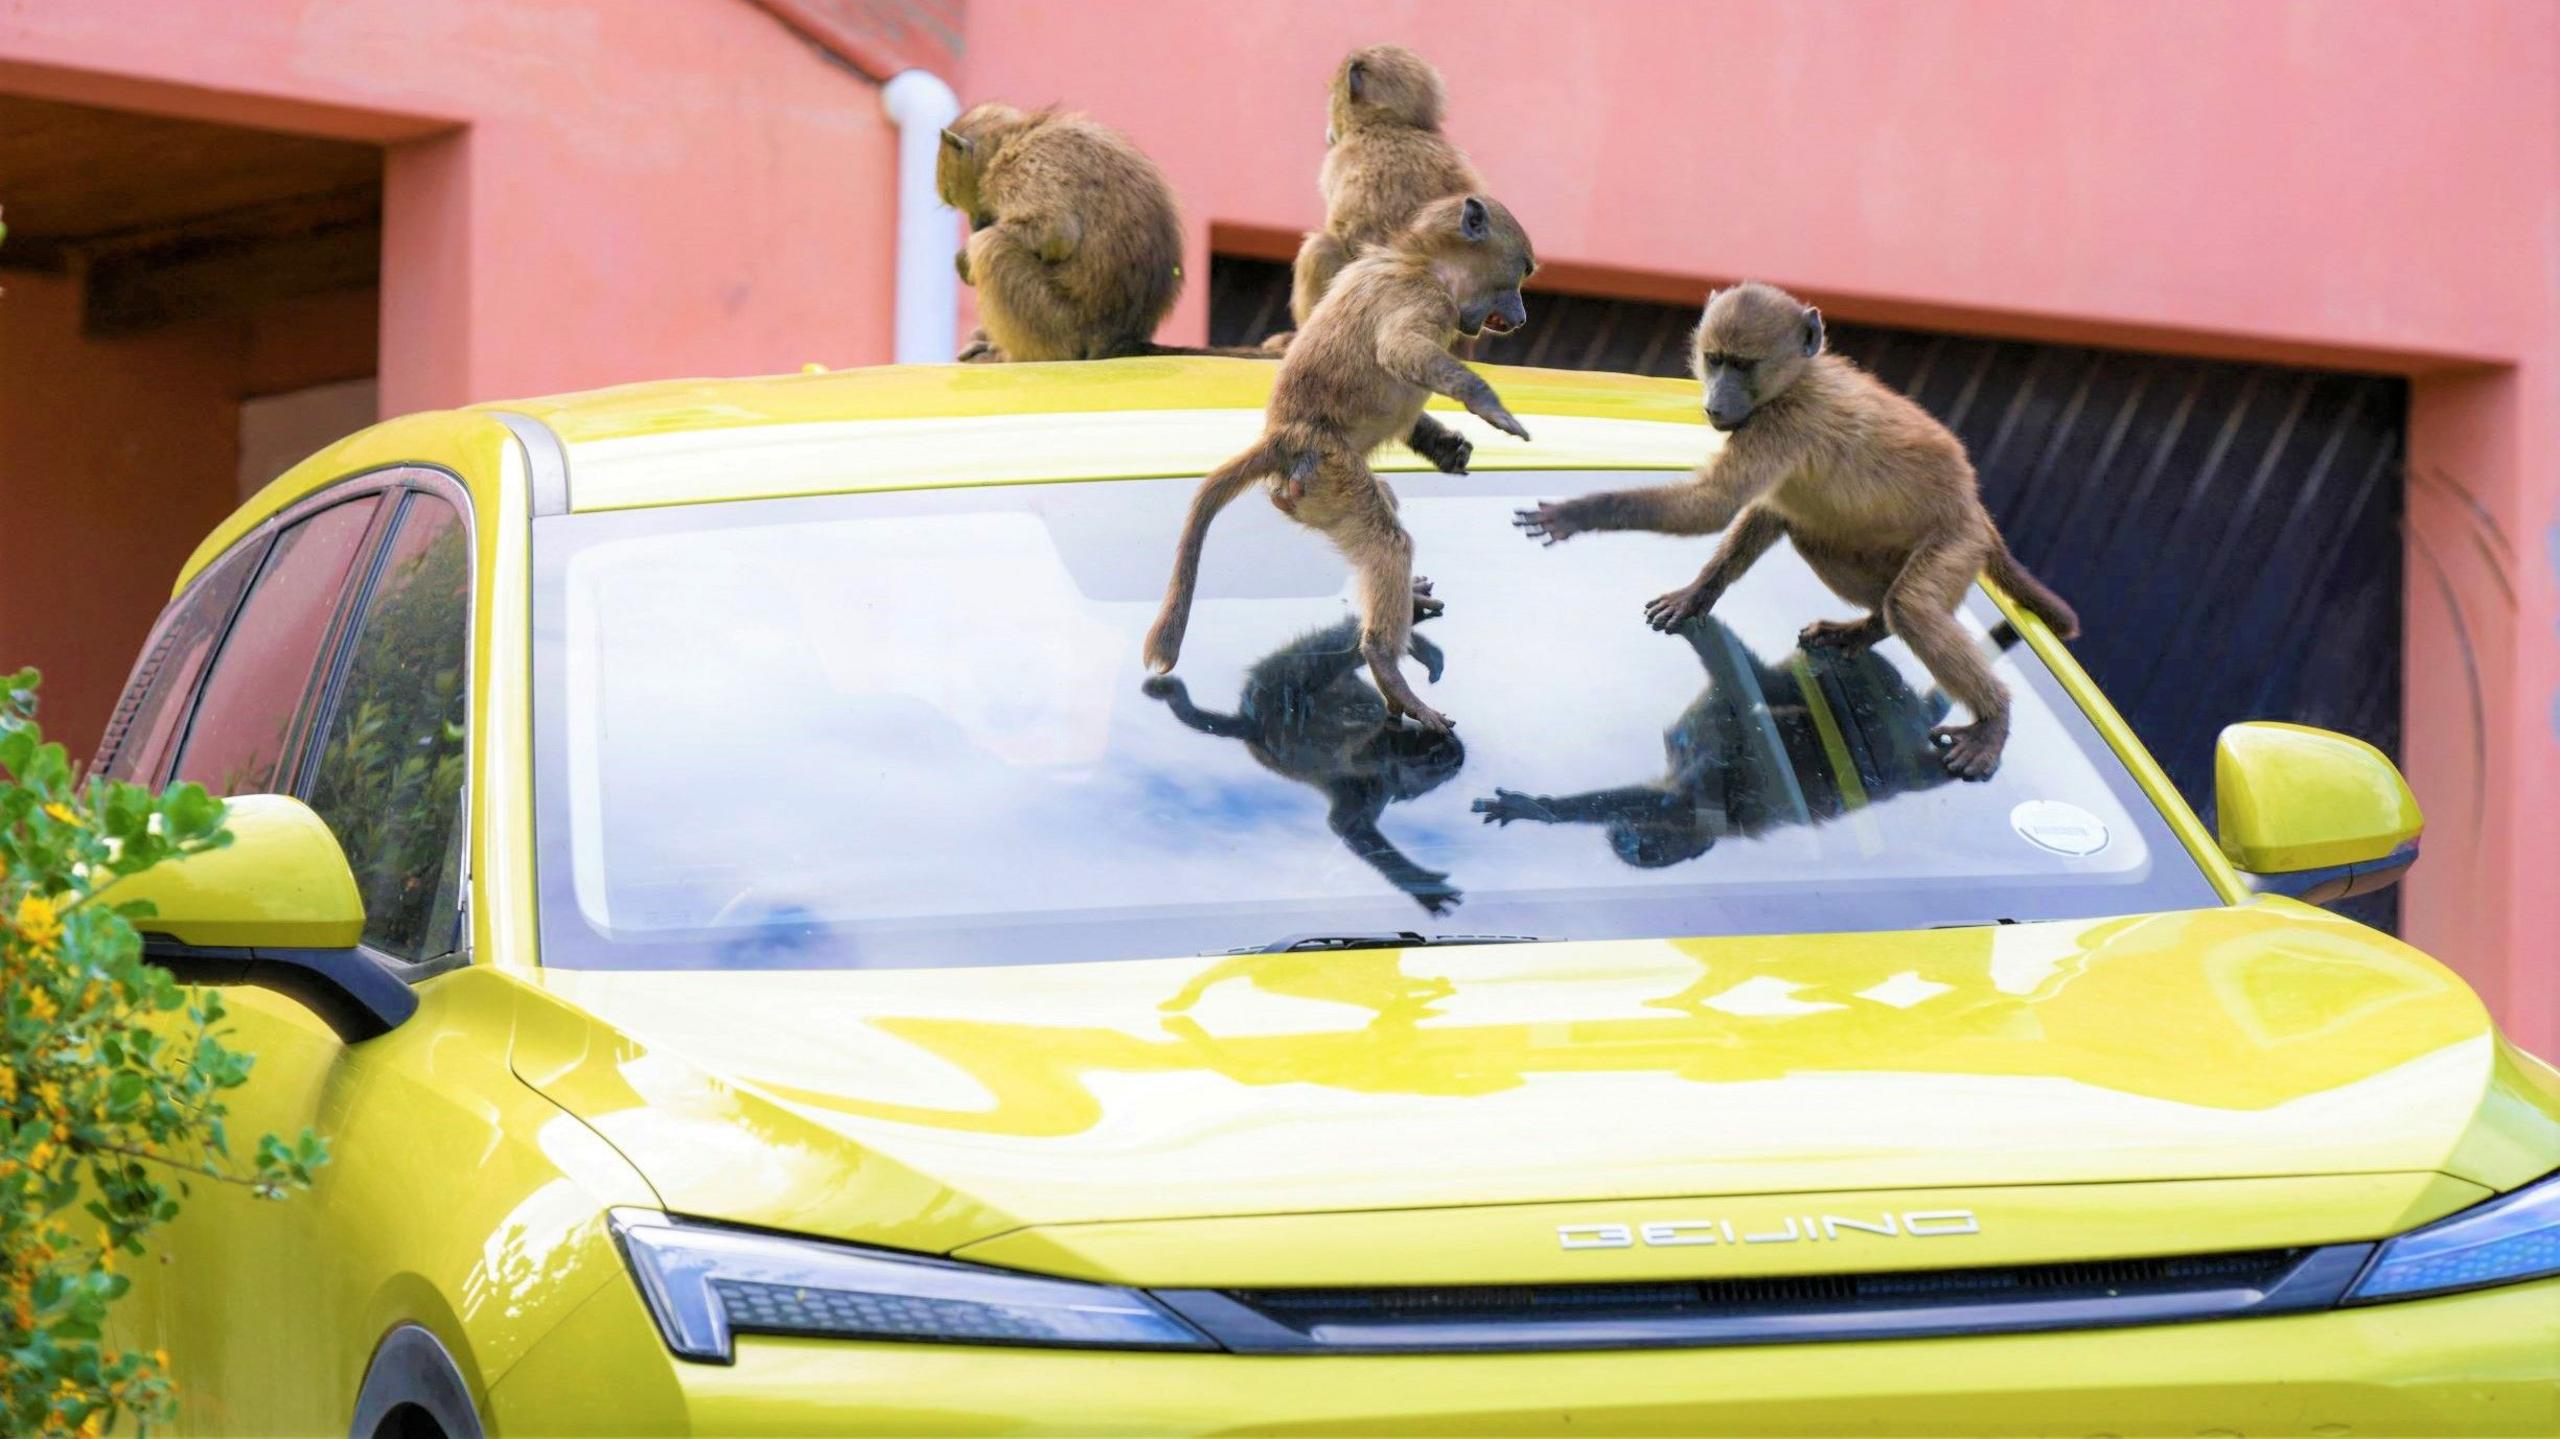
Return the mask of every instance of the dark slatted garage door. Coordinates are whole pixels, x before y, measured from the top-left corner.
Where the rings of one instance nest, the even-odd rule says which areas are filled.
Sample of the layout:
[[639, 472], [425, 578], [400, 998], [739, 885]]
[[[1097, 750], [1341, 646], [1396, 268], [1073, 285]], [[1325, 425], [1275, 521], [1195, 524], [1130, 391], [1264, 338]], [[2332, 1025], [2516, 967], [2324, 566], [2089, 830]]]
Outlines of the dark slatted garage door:
[[[2402, 453], [2408, 393], [2399, 379], [1834, 324], [1830, 343], [1949, 422], [1970, 448], [1994, 515], [2020, 557], [2077, 605], [2088, 632], [2072, 647], [2193, 803], [2211, 819], [2213, 739], [2223, 725], [2244, 718], [2287, 719], [2352, 733], [2399, 757], [2401, 708]], [[1528, 365], [1685, 375], [1693, 307], [1534, 294], [1528, 330], [1484, 347], [1483, 359]], [[1211, 273], [1213, 343], [1249, 343], [1287, 324], [1287, 266], [1218, 257]], [[2396, 891], [2342, 906], [2370, 924], [2396, 918]]]

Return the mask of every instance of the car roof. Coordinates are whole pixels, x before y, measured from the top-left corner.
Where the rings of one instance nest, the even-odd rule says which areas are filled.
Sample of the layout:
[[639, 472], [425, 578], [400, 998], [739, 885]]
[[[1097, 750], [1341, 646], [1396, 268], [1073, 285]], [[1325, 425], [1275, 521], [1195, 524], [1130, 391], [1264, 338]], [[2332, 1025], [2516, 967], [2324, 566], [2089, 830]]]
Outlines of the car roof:
[[[566, 461], [566, 508], [581, 511], [876, 489], [1198, 475], [1236, 452], [1257, 433], [1278, 366], [1270, 361], [1216, 357], [1152, 357], [1050, 364], [886, 366], [763, 377], [676, 379], [393, 418], [316, 453], [250, 499], [200, 546], [178, 579], [181, 585], [219, 552], [275, 512], [349, 475], [394, 462], [464, 463], [440, 452], [505, 443], [492, 420], [511, 415], [535, 420], [559, 439]], [[1436, 396], [1432, 408], [1475, 442], [1474, 469], [1685, 469], [1701, 462], [1718, 440], [1703, 424], [1695, 381], [1602, 372], [1477, 365], [1536, 438], [1526, 444], [1500, 434]], [[1382, 471], [1427, 467], [1402, 446], [1388, 445], [1372, 461]], [[478, 503], [502, 480], [496, 473], [467, 476]], [[524, 483], [517, 465], [504, 465], [505, 484]]]
[[[541, 419], [569, 444], [766, 424], [1144, 410], [1263, 409], [1279, 366], [1269, 361], [1219, 357], [1150, 357], [1104, 361], [1007, 365], [899, 365], [739, 379], [679, 380], [628, 385], [472, 408], [515, 412]], [[1604, 372], [1478, 365], [1516, 411], [1700, 425], [1695, 381]]]

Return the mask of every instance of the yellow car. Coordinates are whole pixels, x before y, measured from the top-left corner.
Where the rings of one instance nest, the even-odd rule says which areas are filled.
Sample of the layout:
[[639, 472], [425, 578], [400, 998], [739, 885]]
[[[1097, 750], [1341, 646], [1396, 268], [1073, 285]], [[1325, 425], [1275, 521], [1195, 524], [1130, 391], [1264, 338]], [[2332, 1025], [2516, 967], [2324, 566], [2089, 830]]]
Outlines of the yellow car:
[[2218, 834], [2208, 832], [2052, 635], [1985, 589], [1960, 611], [2017, 699], [2012, 739], [1989, 783], [1950, 783], [1929, 741], [1951, 705], [1896, 640], [1861, 654], [1798, 647], [1808, 621], [1851, 616], [1782, 545], [1704, 621], [1656, 635], [1641, 605], [1696, 571], [1706, 540], [1598, 535], [1542, 551], [1511, 527], [1523, 504], [1690, 469], [1714, 443], [1685, 382], [1489, 370], [1535, 444], [1477, 426], [1473, 475], [1383, 455], [1445, 612], [1420, 624], [1408, 666], [1456, 735], [1391, 723], [1357, 659], [1347, 575], [1320, 539], [1252, 500], [1219, 521], [1179, 674], [1150, 678], [1138, 657], [1196, 477], [1254, 435], [1272, 368], [1246, 361], [1150, 359], [649, 385], [385, 422], [296, 467], [211, 535], [187, 566], [100, 751], [107, 772], [233, 794], [234, 846], [131, 882], [158, 905], [149, 950], [191, 982], [227, 983], [255, 1069], [232, 1132], [320, 1130], [334, 1150], [312, 1193], [280, 1204], [201, 1185], [118, 1311], [124, 1342], [167, 1350], [189, 1432], [271, 1435], [1026, 1433], [2550, 1434], [2560, 1422], [2560, 1075], [2501, 1040], [2476, 996], [2429, 956], [2305, 903], [2388, 883], [2415, 853], [2419, 811], [2387, 760], [2354, 740], [2284, 725], [2235, 725], [2219, 752]]

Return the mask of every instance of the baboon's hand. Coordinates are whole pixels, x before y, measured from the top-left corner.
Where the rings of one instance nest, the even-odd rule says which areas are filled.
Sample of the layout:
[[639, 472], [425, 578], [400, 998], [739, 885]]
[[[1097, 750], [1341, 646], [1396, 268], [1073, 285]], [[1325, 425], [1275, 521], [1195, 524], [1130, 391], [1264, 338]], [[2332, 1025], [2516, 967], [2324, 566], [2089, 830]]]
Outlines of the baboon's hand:
[[1260, 343], [1260, 347], [1264, 352], [1275, 355], [1284, 355], [1288, 350], [1295, 337], [1295, 330], [1278, 332], [1267, 337]]
[[1657, 597], [1646, 605], [1647, 622], [1657, 631], [1669, 631], [1708, 611], [1717, 597], [1700, 584], [1694, 584]]
[[1516, 511], [1513, 523], [1528, 537], [1546, 546], [1552, 546], [1584, 531], [1585, 527], [1572, 518], [1569, 503], [1541, 502], [1533, 508]]
[[1484, 823], [1506, 826], [1514, 820], [1534, 820], [1554, 822], [1555, 816], [1536, 797], [1520, 792], [1498, 788], [1493, 797], [1474, 801], [1471, 810], [1484, 816]]
[[1456, 475], [1467, 475], [1473, 447], [1472, 442], [1462, 435], [1443, 429], [1414, 448], [1440, 472]]
[[1529, 433], [1495, 395], [1488, 390], [1467, 401], [1469, 411], [1491, 426], [1524, 441], [1531, 439]]
[[994, 363], [1003, 362], [1005, 357], [982, 330], [973, 335], [957, 354], [956, 359], [964, 363]]

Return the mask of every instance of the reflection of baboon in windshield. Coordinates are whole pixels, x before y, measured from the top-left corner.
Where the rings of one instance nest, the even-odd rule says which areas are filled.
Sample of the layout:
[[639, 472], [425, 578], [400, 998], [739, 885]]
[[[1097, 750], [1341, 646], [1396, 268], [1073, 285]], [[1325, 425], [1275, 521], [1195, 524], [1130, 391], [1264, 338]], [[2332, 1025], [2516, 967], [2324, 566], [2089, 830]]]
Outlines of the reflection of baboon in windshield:
[[[1462, 898], [1445, 873], [1425, 869], [1395, 848], [1377, 826], [1387, 804], [1417, 798], [1448, 780], [1463, 765], [1464, 748], [1453, 734], [1398, 724], [1379, 693], [1357, 673], [1365, 664], [1359, 620], [1346, 621], [1302, 636], [1256, 663], [1247, 676], [1236, 715], [1198, 709], [1179, 678], [1159, 677], [1146, 681], [1145, 692], [1166, 702], [1176, 717], [1195, 730], [1244, 741], [1254, 759], [1275, 773], [1323, 791], [1330, 798], [1329, 826], [1355, 854], [1434, 915], [1444, 914]], [[1444, 667], [1440, 650], [1417, 632], [1408, 647], [1435, 683]]]
[[1708, 685], [1664, 734], [1668, 772], [1648, 783], [1572, 795], [1534, 795], [1503, 789], [1473, 805], [1489, 824], [1516, 821], [1606, 824], [1612, 849], [1627, 864], [1651, 869], [1696, 859], [1723, 836], [1754, 836], [1781, 825], [1823, 822], [1901, 792], [1935, 786], [1950, 778], [1932, 746], [1930, 730], [1951, 708], [1941, 691], [1916, 696], [1894, 665], [1870, 651], [1811, 650], [1776, 668], [1763, 663], [1722, 623], [1711, 619], [1682, 627], [1708, 673]]

